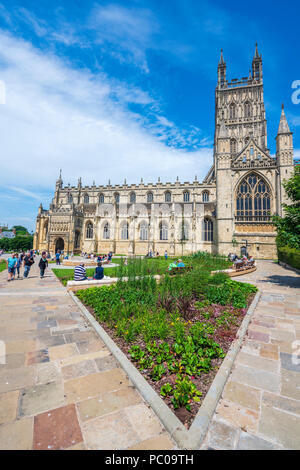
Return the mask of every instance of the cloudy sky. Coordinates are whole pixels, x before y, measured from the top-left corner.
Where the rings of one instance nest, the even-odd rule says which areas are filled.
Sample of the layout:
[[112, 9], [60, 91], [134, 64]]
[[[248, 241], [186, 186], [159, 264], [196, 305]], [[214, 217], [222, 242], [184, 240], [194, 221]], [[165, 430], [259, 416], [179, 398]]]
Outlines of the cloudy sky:
[[287, 10], [273, 2], [252, 1], [250, 9], [247, 2], [180, 0], [65, 1], [47, 0], [0, 1], [0, 130], [1, 154], [0, 188], [0, 223], [21, 224], [33, 230], [38, 206], [41, 202], [47, 208], [61, 167], [64, 183], [76, 184], [80, 175], [84, 184], [106, 184], [110, 178], [112, 183], [145, 181], [174, 181], [178, 175], [181, 182], [204, 177], [212, 162], [212, 147], [214, 127], [214, 93], [220, 49], [224, 50], [229, 79], [247, 76], [250, 68], [256, 40], [263, 57], [265, 100], [268, 123], [268, 144], [272, 154], [275, 150], [275, 139], [282, 101], [294, 136], [296, 154], [300, 157], [300, 106], [292, 103], [292, 82], [300, 78], [299, 54], [297, 50], [299, 7], [298, 2], [290, 1]]

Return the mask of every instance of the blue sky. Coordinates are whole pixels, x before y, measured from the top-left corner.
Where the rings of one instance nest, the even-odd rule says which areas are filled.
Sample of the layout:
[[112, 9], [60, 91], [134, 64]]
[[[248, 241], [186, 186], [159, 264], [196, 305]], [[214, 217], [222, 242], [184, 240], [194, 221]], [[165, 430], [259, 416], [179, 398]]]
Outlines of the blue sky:
[[0, 1], [0, 80], [5, 86], [5, 104], [0, 105], [1, 160], [0, 185], [0, 223], [21, 224], [33, 230], [39, 202], [48, 208], [60, 167], [63, 171], [64, 183], [76, 184], [80, 175], [84, 184], [106, 184], [109, 179], [114, 183], [146, 181], [174, 181], [178, 175], [181, 182], [204, 177], [212, 162], [212, 145], [214, 129], [214, 93], [220, 49], [224, 49], [228, 79], [248, 76], [256, 40], [263, 57], [264, 92], [268, 126], [268, 143], [271, 153], [275, 153], [275, 141], [282, 101], [294, 136], [295, 154], [300, 157], [300, 106], [292, 103], [292, 81], [300, 79], [298, 42], [299, 3], [291, 1], [286, 10], [275, 2], [252, 1], [249, 9], [247, 2], [231, 2], [187, 0], [73, 1]]

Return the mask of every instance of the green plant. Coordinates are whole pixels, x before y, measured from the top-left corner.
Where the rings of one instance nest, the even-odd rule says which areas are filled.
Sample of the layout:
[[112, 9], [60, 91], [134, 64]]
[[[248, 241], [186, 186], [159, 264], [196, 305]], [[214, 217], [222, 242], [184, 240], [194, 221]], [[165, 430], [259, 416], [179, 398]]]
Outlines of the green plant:
[[189, 412], [191, 409], [190, 403], [193, 401], [198, 402], [200, 401], [201, 392], [197, 390], [196, 386], [191, 380], [186, 377], [181, 377], [183, 376], [178, 375], [176, 381], [176, 385], [173, 392], [173, 396], [171, 401], [175, 409], [179, 408], [184, 405]]
[[165, 367], [161, 364], [159, 364], [155, 366], [154, 367], [150, 373], [151, 378], [155, 381], [159, 381], [162, 377], [167, 371]]

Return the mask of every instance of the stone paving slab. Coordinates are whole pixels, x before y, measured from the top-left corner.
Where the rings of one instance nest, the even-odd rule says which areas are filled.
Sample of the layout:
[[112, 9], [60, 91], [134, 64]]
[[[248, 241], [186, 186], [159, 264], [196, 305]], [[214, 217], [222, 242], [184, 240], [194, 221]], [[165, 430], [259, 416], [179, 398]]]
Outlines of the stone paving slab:
[[62, 449], [74, 450], [95, 449], [126, 449], [132, 446], [144, 446], [150, 448], [173, 449], [175, 444], [163, 428], [159, 420], [150, 409], [136, 389], [132, 387], [125, 374], [106, 347], [80, 313], [78, 308], [64, 288], [50, 270], [42, 281], [38, 276], [38, 270], [35, 264], [31, 270], [28, 279], [6, 283], [6, 272], [0, 273], [0, 340], [5, 341], [6, 349], [6, 363], [0, 366], [0, 449], [16, 449], [20, 450], [41, 449], [49, 450]]

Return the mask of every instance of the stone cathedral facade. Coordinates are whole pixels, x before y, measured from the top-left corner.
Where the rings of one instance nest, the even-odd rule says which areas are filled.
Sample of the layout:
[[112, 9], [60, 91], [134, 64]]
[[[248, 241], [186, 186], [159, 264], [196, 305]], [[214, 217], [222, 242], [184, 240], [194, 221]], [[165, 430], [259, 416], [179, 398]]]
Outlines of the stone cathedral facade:
[[289, 178], [293, 172], [293, 138], [282, 106], [276, 142], [276, 156], [271, 157], [267, 142], [267, 124], [264, 104], [262, 58], [256, 47], [249, 76], [238, 79], [227, 80], [225, 63], [222, 51], [218, 67], [218, 80], [215, 92], [215, 129], [212, 167], [203, 181], [184, 182], [162, 183], [159, 178], [156, 183], [145, 184], [142, 179], [139, 184], [126, 185], [126, 179], [123, 185], [83, 186], [80, 177], [77, 186], [64, 186], [61, 175], [57, 181], [54, 196], [48, 210], [39, 207], [34, 238], [34, 248], [39, 250], [72, 252], [105, 253], [112, 250], [115, 254], [144, 255], [151, 250], [162, 254], [167, 250], [169, 255], [179, 256], [201, 250], [216, 253], [227, 254], [232, 251], [239, 253], [244, 247], [256, 258], [276, 258], [275, 230], [270, 217], [275, 214], [282, 215], [282, 203], [288, 202], [282, 184], [283, 180]]

